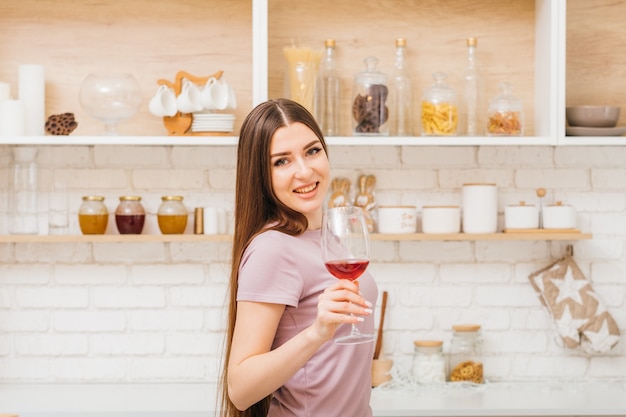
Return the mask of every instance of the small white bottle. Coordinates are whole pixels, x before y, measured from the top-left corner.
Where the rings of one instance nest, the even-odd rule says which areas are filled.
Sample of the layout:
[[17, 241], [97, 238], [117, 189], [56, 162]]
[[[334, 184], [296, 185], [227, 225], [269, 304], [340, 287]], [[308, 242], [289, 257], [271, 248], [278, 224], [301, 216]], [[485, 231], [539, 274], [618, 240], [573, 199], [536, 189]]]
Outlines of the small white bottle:
[[321, 64], [319, 78], [316, 90], [316, 96], [315, 111], [317, 120], [322, 132], [326, 136], [335, 136], [339, 134], [340, 124], [340, 106], [339, 102], [340, 94], [340, 78], [337, 71], [334, 54], [336, 43], [334, 39], [325, 39], [325, 54]]
[[396, 49], [395, 56], [395, 62], [392, 80], [392, 121], [391, 134], [395, 136], [408, 136], [412, 135], [412, 92], [411, 81], [408, 70], [406, 60], [406, 39], [402, 38], [398, 38], [395, 42]]

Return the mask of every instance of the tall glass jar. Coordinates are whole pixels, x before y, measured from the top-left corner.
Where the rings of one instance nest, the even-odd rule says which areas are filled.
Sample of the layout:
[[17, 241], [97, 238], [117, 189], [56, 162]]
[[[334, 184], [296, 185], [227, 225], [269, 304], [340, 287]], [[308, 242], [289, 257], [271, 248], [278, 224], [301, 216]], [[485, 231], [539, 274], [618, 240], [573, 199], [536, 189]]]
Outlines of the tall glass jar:
[[183, 196], [163, 196], [161, 205], [158, 207], [157, 216], [159, 228], [162, 234], [180, 234], [184, 233], [188, 220], [188, 213], [186, 208], [183, 203]]
[[389, 125], [387, 121], [389, 117], [389, 110], [387, 106], [387, 101], [389, 92], [387, 84], [387, 76], [383, 73], [377, 70], [378, 59], [374, 57], [369, 57], [364, 60], [365, 66], [365, 70], [357, 74], [354, 79], [353, 96], [354, 97], [352, 110], [353, 120], [353, 131], [354, 135], [359, 136], [377, 135], [382, 136], [389, 134]]
[[477, 38], [471, 37], [466, 40], [467, 48], [467, 65], [463, 75], [463, 92], [462, 96], [463, 124], [462, 133], [468, 136], [476, 136], [482, 134], [484, 125], [483, 80], [476, 54], [477, 44]]
[[8, 199], [8, 229], [11, 234], [38, 234], [38, 198], [37, 194], [38, 184], [38, 171], [36, 159], [37, 153], [37, 148], [19, 146], [13, 149], [13, 160], [11, 166], [11, 177], [8, 184], [9, 188]]
[[141, 197], [137, 196], [123, 196], [119, 198], [120, 202], [115, 211], [116, 226], [120, 234], [141, 234], [145, 223], [145, 211], [143, 206], [141, 203]]
[[101, 196], [85, 196], [82, 198], [83, 202], [79, 208], [78, 213], [79, 224], [82, 234], [104, 234], [107, 228], [109, 215], [108, 210], [104, 203], [105, 197]]
[[394, 71], [393, 69], [391, 99], [392, 103], [391, 114], [392, 125], [391, 130], [391, 134], [395, 136], [408, 136], [412, 135], [412, 126], [411, 122], [413, 118], [412, 105], [412, 92], [410, 72], [406, 60], [406, 39], [402, 38], [398, 38], [395, 43], [396, 49]]
[[452, 136], [457, 134], [458, 120], [458, 110], [457, 95], [453, 88], [447, 84], [447, 74], [444, 72], [437, 72], [433, 74], [434, 84], [423, 92], [421, 107], [422, 135], [427, 136]]
[[316, 113], [316, 117], [323, 134], [327, 136], [337, 136], [339, 132], [340, 108], [339, 102], [340, 94], [340, 78], [337, 70], [334, 56], [336, 43], [334, 39], [326, 39], [325, 44], [325, 54], [322, 60], [319, 75], [319, 79], [316, 85], [316, 100], [315, 105]]
[[453, 326], [453, 334], [450, 346], [448, 358], [448, 368], [450, 372], [449, 380], [452, 382], [469, 382], [479, 384], [484, 383], [483, 366], [483, 344], [480, 325], [468, 324], [470, 325], [457, 325]]
[[412, 374], [416, 382], [422, 384], [445, 383], [446, 379], [446, 369], [445, 360], [442, 351], [443, 342], [439, 340], [416, 340], [414, 343], [414, 353], [412, 367]]
[[506, 82], [499, 84], [500, 94], [491, 100], [487, 114], [488, 118], [487, 127], [487, 132], [489, 136], [521, 136], [523, 132], [524, 118], [523, 103], [512, 94], [512, 85]]

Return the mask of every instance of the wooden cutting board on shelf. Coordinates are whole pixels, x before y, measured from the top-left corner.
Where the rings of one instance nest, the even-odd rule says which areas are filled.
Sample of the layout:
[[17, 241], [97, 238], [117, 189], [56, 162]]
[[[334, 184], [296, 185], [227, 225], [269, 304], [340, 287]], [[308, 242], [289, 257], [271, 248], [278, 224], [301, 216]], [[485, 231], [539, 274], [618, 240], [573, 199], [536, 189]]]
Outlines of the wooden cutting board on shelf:
[[572, 228], [566, 229], [504, 229], [503, 233], [516, 233], [545, 234], [564, 233], [568, 233], [579, 234], [582, 232], [578, 229]]

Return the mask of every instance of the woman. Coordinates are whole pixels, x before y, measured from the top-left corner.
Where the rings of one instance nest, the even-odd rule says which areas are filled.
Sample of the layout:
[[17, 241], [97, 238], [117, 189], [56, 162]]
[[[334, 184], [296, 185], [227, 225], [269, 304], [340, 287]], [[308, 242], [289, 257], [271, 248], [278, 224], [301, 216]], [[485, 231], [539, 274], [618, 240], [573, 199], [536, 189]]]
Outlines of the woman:
[[330, 181], [330, 170], [326, 146], [321, 132], [312, 115], [302, 106], [291, 100], [279, 99], [265, 102], [253, 109], [242, 125], [238, 148], [235, 219], [226, 357], [222, 377], [222, 416], [367, 417], [373, 415], [370, 408], [372, 343], [356, 345], [338, 345], [332, 341], [335, 336], [349, 333], [351, 323], [358, 323], [367, 332], [373, 332], [374, 322], [371, 302], [377, 298], [377, 287], [367, 271], [359, 280], [360, 285], [332, 277], [323, 264], [320, 245], [323, 208]]

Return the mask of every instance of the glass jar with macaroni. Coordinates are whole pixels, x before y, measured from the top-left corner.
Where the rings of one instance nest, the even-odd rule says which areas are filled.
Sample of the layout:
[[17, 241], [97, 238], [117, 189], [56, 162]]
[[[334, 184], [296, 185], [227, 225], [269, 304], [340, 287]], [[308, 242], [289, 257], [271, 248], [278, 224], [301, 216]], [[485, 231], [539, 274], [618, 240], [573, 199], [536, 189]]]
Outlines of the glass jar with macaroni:
[[422, 136], [453, 136], [457, 134], [458, 122], [458, 106], [456, 93], [452, 87], [447, 84], [447, 74], [444, 72], [437, 72], [433, 74], [434, 82], [429, 88], [424, 91], [421, 102], [421, 114]]

